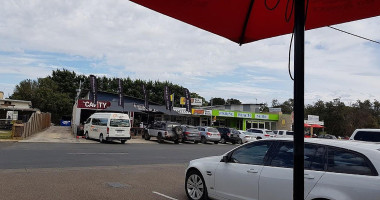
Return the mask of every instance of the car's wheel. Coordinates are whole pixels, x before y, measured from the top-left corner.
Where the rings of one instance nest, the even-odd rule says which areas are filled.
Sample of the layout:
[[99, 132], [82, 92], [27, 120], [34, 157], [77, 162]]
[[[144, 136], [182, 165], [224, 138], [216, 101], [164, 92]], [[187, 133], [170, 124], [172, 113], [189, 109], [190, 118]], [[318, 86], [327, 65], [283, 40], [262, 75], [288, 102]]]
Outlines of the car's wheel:
[[125, 144], [126, 140], [120, 140], [121, 144]]
[[218, 141], [214, 141], [214, 144], [218, 144], [220, 142]]
[[203, 178], [200, 172], [196, 170], [191, 170], [193, 171], [188, 172], [186, 176], [186, 180], [185, 187], [186, 193], [189, 199], [194, 200], [204, 200], [208, 199], [207, 190], [204, 179]]
[[242, 139], [239, 139], [238, 142], [238, 144], [243, 144], [243, 143]]
[[199, 142], [198, 141], [194, 141], [194, 144], [198, 144]]
[[174, 140], [175, 145], [176, 144], [179, 144], [179, 140]]
[[147, 133], [144, 134], [144, 139], [146, 140], [150, 140], [150, 135]]
[[162, 135], [160, 132], [157, 136], [157, 139], [158, 143], [163, 143], [163, 140]]
[[255, 138], [258, 140], [263, 139], [260, 137]]
[[106, 142], [105, 141], [103, 137], [103, 134], [100, 134], [99, 138], [99, 142], [102, 143]]
[[223, 138], [219, 141], [223, 144], [226, 144], [226, 142], [224, 138]]
[[207, 142], [206, 138], [205, 137], [201, 137], [201, 143], [206, 144]]
[[85, 139], [87, 139], [88, 141], [89, 137], [88, 132], [86, 132], [85, 135]]

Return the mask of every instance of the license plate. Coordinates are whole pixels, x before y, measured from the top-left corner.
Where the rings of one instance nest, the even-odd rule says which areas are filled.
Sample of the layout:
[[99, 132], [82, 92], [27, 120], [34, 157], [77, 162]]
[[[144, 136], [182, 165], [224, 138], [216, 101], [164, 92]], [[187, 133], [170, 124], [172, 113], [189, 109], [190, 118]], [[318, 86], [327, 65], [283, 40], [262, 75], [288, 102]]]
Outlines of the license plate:
[[117, 133], [123, 133], [123, 131], [121, 130], [117, 130]]

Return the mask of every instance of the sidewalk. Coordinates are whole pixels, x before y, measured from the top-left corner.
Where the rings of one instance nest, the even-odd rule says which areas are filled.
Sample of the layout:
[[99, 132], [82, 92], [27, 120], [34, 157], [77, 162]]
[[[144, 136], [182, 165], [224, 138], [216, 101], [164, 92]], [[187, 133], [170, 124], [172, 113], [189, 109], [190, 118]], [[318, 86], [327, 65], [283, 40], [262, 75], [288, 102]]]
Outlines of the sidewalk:
[[[19, 140], [18, 142], [28, 143], [35, 142], [41, 142], [60, 143], [98, 143], [98, 141], [94, 140], [87, 140], [83, 138], [76, 138], [71, 132], [71, 127], [56, 126], [52, 126], [44, 131], [43, 131], [23, 140]], [[132, 136], [132, 139], [127, 141], [126, 143], [149, 144], [154, 144], [157, 142], [151, 141], [147, 141], [141, 138], [141, 136]], [[13, 140], [8, 140], [11, 141], [15, 141]]]

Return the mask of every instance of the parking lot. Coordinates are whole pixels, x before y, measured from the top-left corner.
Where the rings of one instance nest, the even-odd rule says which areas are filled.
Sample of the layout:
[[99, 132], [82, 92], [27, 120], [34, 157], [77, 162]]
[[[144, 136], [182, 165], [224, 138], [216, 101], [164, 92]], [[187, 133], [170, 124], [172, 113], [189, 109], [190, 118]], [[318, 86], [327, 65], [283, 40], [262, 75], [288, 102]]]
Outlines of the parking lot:
[[114, 143], [102, 144], [96, 141], [89, 140], [93, 143], [68, 143], [46, 142], [16, 142], [12, 143], [6, 142], [0, 143], [0, 186], [2, 190], [1, 199], [94, 199], [186, 199], [184, 188], [185, 170], [190, 160], [207, 156], [219, 155], [237, 146], [237, 145], [194, 144], [190, 143], [182, 144], [176, 144], [169, 142], [160, 145], [155, 141], [142, 144], [131, 144], [129, 140], [126, 144]]

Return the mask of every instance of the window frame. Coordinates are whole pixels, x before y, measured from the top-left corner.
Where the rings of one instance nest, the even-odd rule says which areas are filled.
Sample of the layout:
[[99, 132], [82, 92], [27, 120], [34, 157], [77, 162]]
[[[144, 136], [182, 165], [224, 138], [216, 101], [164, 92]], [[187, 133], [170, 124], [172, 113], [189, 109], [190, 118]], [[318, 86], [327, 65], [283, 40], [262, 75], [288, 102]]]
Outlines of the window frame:
[[[326, 156], [325, 160], [326, 162], [325, 171], [327, 172], [339, 174], [346, 174], [364, 176], [379, 176], [379, 175], [376, 169], [370, 159], [368, 159], [368, 157], [361, 153], [353, 150], [339, 147], [332, 146], [326, 145]], [[338, 172], [330, 171], [328, 168], [329, 160], [329, 156], [328, 154], [330, 149], [335, 149], [341, 151], [345, 151], [359, 156], [365, 160], [371, 171], [371, 174], [369, 175], [364, 174], [348, 173]]]
[[228, 162], [229, 163], [244, 164], [249, 165], [253, 165], [255, 164], [241, 163], [237, 163], [232, 161], [232, 156], [234, 152], [242, 148], [253, 145], [257, 145], [259, 143], [271, 143], [269, 148], [265, 156], [264, 155], [264, 160], [262, 165], [259, 166], [267, 166], [270, 155], [272, 154], [273, 148], [275, 148], [278, 142], [278, 141], [271, 140], [267, 140], [265, 141], [260, 141], [249, 143], [245, 145], [243, 145], [235, 149], [227, 154]]
[[[270, 156], [267, 161], [269, 167], [286, 168], [290, 169], [294, 168], [294, 158], [293, 161], [293, 167], [276, 166], [272, 166], [272, 161], [275, 155], [278, 153], [279, 149], [283, 144], [288, 143], [293, 143], [293, 154], [294, 152], [294, 141], [278, 141], [277, 145], [275, 146], [271, 152]], [[321, 144], [313, 143], [306, 142], [305, 145], [314, 145], [318, 147], [322, 147], [324, 148], [323, 157], [323, 170], [315, 170], [310, 168], [310, 166], [306, 168], [304, 165], [304, 170], [317, 171], [325, 171], [326, 173], [327, 167], [327, 149], [328, 149], [326, 145]]]

